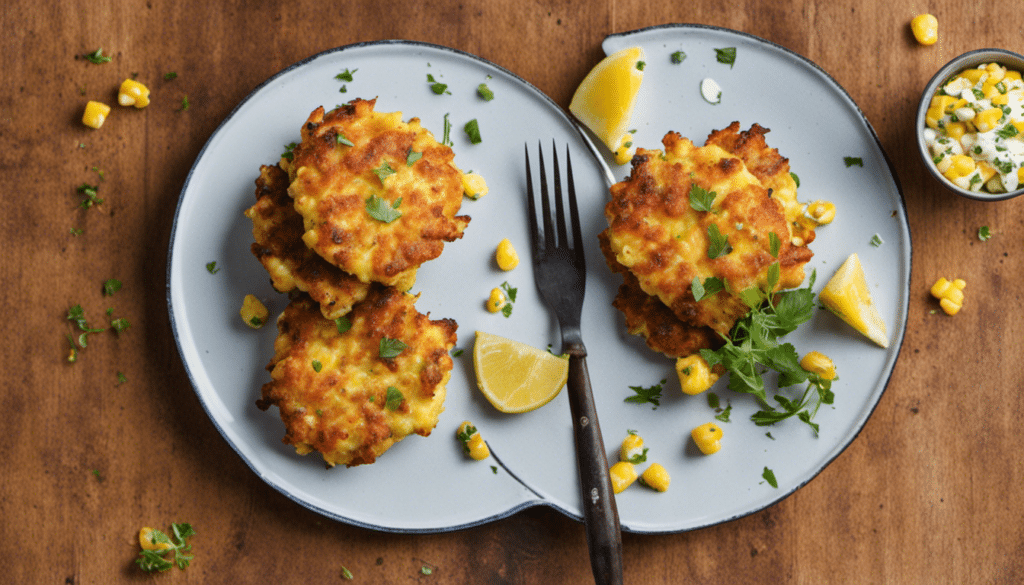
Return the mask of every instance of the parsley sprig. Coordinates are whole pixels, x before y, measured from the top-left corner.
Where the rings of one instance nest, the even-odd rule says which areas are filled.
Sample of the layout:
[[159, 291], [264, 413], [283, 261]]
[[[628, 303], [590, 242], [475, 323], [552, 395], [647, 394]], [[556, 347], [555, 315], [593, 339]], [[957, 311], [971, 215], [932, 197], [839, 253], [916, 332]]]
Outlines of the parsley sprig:
[[660, 400], [662, 395], [663, 386], [666, 382], [665, 378], [657, 384], [648, 387], [638, 386], [632, 386], [628, 387], [634, 392], [634, 395], [626, 397], [623, 401], [633, 403], [642, 404], [649, 403], [653, 405], [652, 410], [660, 406]]
[[[155, 545], [166, 545], [170, 547], [157, 550], [142, 550], [135, 562], [146, 572], [166, 571], [177, 565], [179, 569], [183, 570], [188, 567], [194, 555], [183, 554], [191, 550], [191, 545], [186, 542], [187, 538], [196, 534], [190, 524], [186, 523], [171, 524], [175, 542], [162, 531], [152, 530], [150, 534], [150, 542]], [[164, 556], [173, 551], [173, 562]]]

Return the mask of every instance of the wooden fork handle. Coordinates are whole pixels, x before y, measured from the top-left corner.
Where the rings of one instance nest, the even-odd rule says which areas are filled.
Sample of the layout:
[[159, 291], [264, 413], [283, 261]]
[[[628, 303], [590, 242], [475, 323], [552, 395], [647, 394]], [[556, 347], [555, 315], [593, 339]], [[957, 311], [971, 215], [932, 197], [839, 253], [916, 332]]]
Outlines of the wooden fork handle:
[[581, 490], [581, 500], [592, 569], [597, 584], [620, 585], [623, 581], [622, 542], [620, 524], [610, 478], [607, 457], [599, 425], [586, 362], [586, 351], [582, 343], [573, 343], [562, 349], [569, 354], [568, 385]]

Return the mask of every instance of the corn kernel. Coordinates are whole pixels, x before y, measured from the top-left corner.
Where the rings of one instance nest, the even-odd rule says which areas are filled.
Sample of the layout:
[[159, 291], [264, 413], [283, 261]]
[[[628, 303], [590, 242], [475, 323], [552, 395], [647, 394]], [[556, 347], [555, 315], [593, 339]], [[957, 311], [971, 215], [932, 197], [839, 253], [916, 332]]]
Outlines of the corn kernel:
[[476, 428], [471, 422], [467, 420], [460, 424], [457, 430], [456, 437], [462, 444], [464, 453], [477, 461], [485, 459], [490, 455], [489, 448]]
[[483, 177], [475, 173], [463, 174], [462, 182], [464, 194], [472, 199], [478, 199], [487, 194], [489, 190]]
[[836, 369], [833, 361], [826, 355], [816, 351], [811, 351], [802, 358], [799, 363], [804, 370], [817, 374], [824, 380], [832, 380], [836, 378]]
[[503, 292], [500, 288], [496, 287], [491, 290], [488, 300], [486, 302], [486, 307], [488, 311], [494, 313], [499, 311], [506, 305], [506, 299]]
[[126, 79], [120, 86], [118, 97], [118, 103], [123, 106], [133, 106], [137, 108], [142, 108], [148, 106], [150, 102], [149, 98], [150, 90], [143, 84], [131, 79]]
[[698, 354], [693, 354], [676, 360], [676, 369], [680, 382], [682, 391], [689, 395], [699, 394], [710, 388], [718, 379], [719, 375], [713, 372], [705, 360]]
[[150, 527], [143, 527], [139, 533], [139, 542], [142, 549], [158, 551], [170, 550], [172, 547], [171, 543], [167, 542], [155, 542], [153, 534], [154, 530]]
[[635, 482], [638, 476], [636, 472], [635, 466], [631, 463], [624, 461], [620, 461], [611, 466], [609, 473], [614, 493], [619, 494]]
[[720, 442], [723, 435], [723, 432], [720, 426], [713, 423], [707, 423], [692, 429], [691, 435], [698, 448], [706, 455], [710, 455], [719, 451], [721, 446]]
[[652, 463], [644, 472], [641, 476], [642, 483], [647, 486], [660, 492], [665, 492], [668, 488], [671, 480], [667, 471], [660, 463]]
[[1004, 75], [1004, 80], [1009, 81], [1021, 81], [1022, 77], [1021, 73], [1019, 71], [1007, 70]]
[[630, 462], [635, 464], [646, 461], [646, 453], [648, 449], [644, 447], [644, 440], [637, 434], [630, 432], [623, 441], [620, 447], [620, 460]]
[[265, 305], [256, 297], [251, 294], [249, 294], [244, 297], [240, 313], [242, 319], [250, 328], [258, 329], [266, 323], [268, 318], [269, 312]]
[[93, 101], [89, 101], [86, 106], [82, 120], [83, 124], [95, 129], [99, 129], [103, 124], [111, 108], [107, 105], [100, 102]]
[[937, 95], [932, 97], [929, 110], [934, 109], [939, 112], [943, 113], [949, 113], [953, 111], [952, 107], [957, 101], [956, 97], [948, 95]]
[[983, 69], [976, 68], [974, 69], [968, 69], [960, 73], [958, 77], [968, 80], [971, 86], [977, 84], [988, 73]]
[[806, 206], [805, 215], [819, 225], [825, 225], [831, 223], [834, 219], [836, 215], [836, 209], [834, 203], [818, 200]]
[[930, 14], [920, 14], [912, 19], [911, 24], [911, 29], [916, 40], [922, 45], [928, 46], [933, 44], [937, 41], [938, 35], [938, 22], [936, 17]]
[[952, 138], [958, 140], [966, 134], [966, 124], [959, 122], [950, 122], [945, 125], [945, 130], [947, 135]]
[[962, 305], [959, 305], [947, 298], [940, 299], [940, 306], [946, 314], [951, 316], [957, 314], [962, 307]]
[[974, 122], [979, 131], [984, 132], [992, 130], [1003, 116], [1005, 112], [1000, 108], [989, 108], [978, 113]]
[[954, 180], [958, 178], [965, 177], [975, 171], [976, 165], [974, 159], [966, 155], [954, 155], [949, 157], [950, 163], [950, 167], [945, 171], [944, 176], [950, 180]]
[[519, 258], [517, 252], [508, 238], [504, 238], [497, 246], [495, 259], [498, 265], [501, 270], [508, 271], [513, 269], [519, 265]]
[[995, 175], [996, 175], [997, 171], [992, 165], [985, 161], [977, 161], [977, 169], [982, 181], [987, 181]]
[[962, 308], [964, 297], [962, 290], [966, 287], [966, 281], [962, 279], [957, 279], [950, 281], [941, 276], [933, 285], [930, 290], [931, 295], [940, 300], [940, 307], [949, 315], [955, 315]]

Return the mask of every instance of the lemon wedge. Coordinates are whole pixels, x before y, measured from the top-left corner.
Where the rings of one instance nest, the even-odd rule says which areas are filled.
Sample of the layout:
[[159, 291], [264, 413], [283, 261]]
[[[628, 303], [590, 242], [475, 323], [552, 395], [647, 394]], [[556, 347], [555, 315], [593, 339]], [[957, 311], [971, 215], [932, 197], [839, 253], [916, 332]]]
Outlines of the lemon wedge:
[[477, 330], [473, 353], [474, 365], [478, 387], [495, 408], [504, 413], [521, 413], [534, 410], [550, 402], [561, 390], [567, 381], [568, 369], [568, 360], [520, 342]]
[[852, 253], [818, 295], [819, 300], [830, 310], [858, 331], [883, 348], [887, 348], [889, 344], [885, 324], [871, 298], [862, 266], [857, 253]]
[[617, 52], [604, 58], [588, 73], [575, 92], [568, 109], [586, 126], [614, 153], [620, 148], [629, 129], [629, 124], [643, 76], [644, 50], [640, 47], [632, 47]]

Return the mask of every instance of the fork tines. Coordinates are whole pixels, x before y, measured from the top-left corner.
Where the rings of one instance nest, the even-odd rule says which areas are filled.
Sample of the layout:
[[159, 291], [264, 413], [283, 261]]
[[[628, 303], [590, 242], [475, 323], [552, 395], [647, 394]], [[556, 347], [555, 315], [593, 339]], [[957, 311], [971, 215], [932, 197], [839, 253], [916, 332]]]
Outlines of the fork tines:
[[568, 237], [563, 198], [560, 168], [557, 151], [553, 140], [552, 158], [554, 181], [554, 200], [555, 216], [552, 220], [550, 197], [542, 146], [538, 143], [541, 204], [541, 212], [539, 218], [535, 199], [528, 146], [524, 145], [529, 216], [535, 261], [539, 261], [547, 255], [560, 248], [569, 253], [571, 262], [582, 274], [585, 268], [580, 222], [571, 163], [571, 157], [568, 144], [566, 148], [566, 189], [568, 196], [569, 217], [572, 231], [572, 242]]

